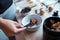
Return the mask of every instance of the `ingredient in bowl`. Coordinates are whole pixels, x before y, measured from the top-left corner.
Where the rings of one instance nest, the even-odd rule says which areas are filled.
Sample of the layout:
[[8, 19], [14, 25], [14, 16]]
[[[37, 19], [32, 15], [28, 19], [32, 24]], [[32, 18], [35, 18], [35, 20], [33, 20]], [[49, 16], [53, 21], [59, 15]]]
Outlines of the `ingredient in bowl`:
[[32, 24], [33, 25], [37, 23], [37, 20], [33, 18], [30, 19], [30, 24]]
[[59, 22], [55, 22], [55, 21], [51, 19], [50, 21], [52, 25], [51, 26], [51, 30], [54, 30], [59, 31], [60, 29], [60, 22], [58, 21]]
[[40, 13], [41, 17], [45, 12], [45, 10], [41, 8], [40, 11], [39, 15]]
[[29, 7], [24, 7], [26, 8], [22, 9], [21, 13], [27, 13], [31, 11], [31, 8]]
[[51, 7], [48, 8], [49, 12], [52, 12], [53, 8], [54, 7], [49, 6]]
[[60, 30], [60, 22], [58, 22], [54, 24], [53, 23], [52, 28], [56, 30]]
[[52, 25], [53, 23], [54, 25], [55, 21], [51, 19], [50, 21]]

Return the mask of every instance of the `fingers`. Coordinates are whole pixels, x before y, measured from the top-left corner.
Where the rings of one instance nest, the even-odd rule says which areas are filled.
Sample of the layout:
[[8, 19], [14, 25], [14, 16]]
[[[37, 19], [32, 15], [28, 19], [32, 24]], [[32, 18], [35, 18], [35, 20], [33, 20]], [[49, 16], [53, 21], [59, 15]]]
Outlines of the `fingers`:
[[27, 28], [25, 26], [24, 28], [20, 28], [16, 31], [19, 32], [23, 31]]
[[26, 28], [25, 27], [23, 28], [15, 29], [13, 32], [13, 34], [17, 34], [24, 31]]
[[14, 26], [16, 26], [16, 28], [22, 28], [23, 26], [19, 24], [18, 24]]
[[22, 28], [23, 26], [16, 22], [13, 23], [15, 24], [17, 28]]
[[17, 34], [25, 30], [27, 28], [23, 27], [25, 28], [20, 28], [15, 31], [15, 34]]
[[16, 34], [20, 32], [25, 30], [26, 28], [21, 25], [18, 23], [14, 21], [13, 22], [15, 26], [13, 26], [17, 29], [12, 28], [14, 29], [14, 33]]

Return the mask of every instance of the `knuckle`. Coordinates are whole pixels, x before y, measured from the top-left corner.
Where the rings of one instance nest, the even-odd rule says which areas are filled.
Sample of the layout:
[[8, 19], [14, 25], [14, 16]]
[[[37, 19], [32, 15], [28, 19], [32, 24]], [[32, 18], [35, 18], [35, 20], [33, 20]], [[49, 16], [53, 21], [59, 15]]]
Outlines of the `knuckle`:
[[16, 30], [12, 33], [16, 34], [17, 32], [17, 30]]

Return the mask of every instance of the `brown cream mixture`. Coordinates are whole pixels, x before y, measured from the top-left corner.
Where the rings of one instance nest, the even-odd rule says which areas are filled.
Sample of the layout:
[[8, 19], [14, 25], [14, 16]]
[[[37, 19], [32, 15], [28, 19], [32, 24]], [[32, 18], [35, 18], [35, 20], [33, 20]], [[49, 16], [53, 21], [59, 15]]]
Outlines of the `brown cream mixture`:
[[37, 20], [33, 18], [30, 19], [30, 24], [32, 24], [33, 25], [37, 23]]
[[59, 31], [60, 29], [60, 22], [59, 21], [55, 23], [55, 21], [54, 20], [50, 20], [51, 24], [52, 24], [51, 29], [51, 30], [55, 30]]

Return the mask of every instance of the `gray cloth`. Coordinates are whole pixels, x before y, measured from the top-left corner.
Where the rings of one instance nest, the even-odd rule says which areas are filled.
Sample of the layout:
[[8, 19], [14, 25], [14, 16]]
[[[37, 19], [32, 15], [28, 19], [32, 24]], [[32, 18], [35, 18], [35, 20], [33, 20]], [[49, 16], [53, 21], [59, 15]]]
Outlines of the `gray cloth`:
[[0, 30], [0, 40], [9, 40], [7, 36], [5, 35], [1, 29]]
[[[16, 10], [15, 9], [15, 5], [13, 3], [4, 13], [0, 15], [0, 17], [5, 18], [3, 19], [8, 19], [13, 20], [15, 18], [15, 14]], [[9, 40], [7, 36], [4, 34], [2, 30], [0, 30], [0, 40]]]
[[3, 19], [8, 19], [13, 20], [15, 17], [15, 11], [16, 13], [15, 5], [13, 3], [5, 12], [0, 15], [0, 17], [5, 18]]

